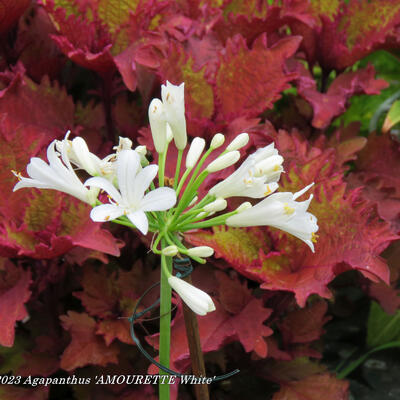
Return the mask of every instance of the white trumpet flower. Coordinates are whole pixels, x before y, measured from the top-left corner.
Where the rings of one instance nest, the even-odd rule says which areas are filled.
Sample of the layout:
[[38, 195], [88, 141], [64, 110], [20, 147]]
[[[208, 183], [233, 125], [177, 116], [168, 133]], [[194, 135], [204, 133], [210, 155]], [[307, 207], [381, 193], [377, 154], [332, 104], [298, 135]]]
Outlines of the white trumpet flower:
[[161, 86], [161, 95], [166, 119], [172, 130], [176, 147], [180, 150], [182, 150], [186, 147], [187, 141], [187, 137], [185, 113], [184, 92], [184, 83], [178, 86], [174, 85], [167, 81], [166, 84]]
[[283, 170], [282, 165], [283, 161], [283, 157], [279, 156], [273, 143], [263, 148], [259, 149], [254, 153], [247, 157], [247, 158], [238, 169], [224, 180], [210, 189], [209, 193], [218, 197], [226, 198], [238, 196], [242, 197], [261, 198], [273, 193], [278, 187], [277, 183]]
[[178, 294], [191, 310], [197, 314], [202, 316], [216, 309], [214, 304], [211, 298], [208, 294], [183, 280], [174, 276], [171, 276], [167, 279], [170, 285]]
[[100, 177], [89, 178], [85, 183], [86, 186], [96, 187], [101, 189], [109, 194], [110, 204], [103, 204], [93, 208], [90, 215], [93, 221], [102, 222], [112, 220], [124, 215], [145, 235], [148, 231], [148, 220], [145, 211], [164, 211], [174, 206], [176, 202], [176, 194], [173, 189], [165, 187], [155, 189], [146, 194], [145, 193], [158, 172], [158, 166], [154, 165], [150, 165], [142, 169], [140, 165], [140, 156], [133, 150], [123, 150], [118, 154], [116, 164], [119, 192], [107, 179]]
[[91, 204], [95, 201], [98, 191], [90, 191], [85, 187], [76, 174], [72, 167], [65, 146], [62, 150], [61, 155], [61, 160], [59, 154], [55, 150], [56, 141], [53, 141], [48, 147], [47, 152], [48, 164], [40, 158], [35, 157], [31, 158], [30, 162], [27, 167], [27, 171], [29, 178], [22, 177], [20, 173], [12, 172], [18, 177], [19, 181], [14, 187], [14, 191], [27, 187], [35, 187], [41, 189], [51, 189], [60, 191], [71, 195], [87, 203]]
[[261, 201], [252, 207], [237, 214], [227, 218], [226, 223], [228, 226], [239, 227], [258, 226], [265, 225], [274, 227], [289, 233], [304, 241], [311, 249], [314, 253], [314, 246], [313, 244], [316, 240], [315, 232], [318, 232], [317, 218], [307, 210], [312, 199], [313, 195], [303, 202], [296, 202], [295, 200], [307, 191], [313, 184], [311, 184], [300, 191], [294, 194], [290, 192], [283, 192], [275, 193]]
[[[70, 132], [68, 131], [64, 139], [60, 141], [56, 140], [56, 149], [61, 153], [65, 152], [70, 162], [80, 169], [85, 170], [90, 176], [102, 176], [112, 180], [115, 173], [115, 166], [114, 162], [116, 158], [115, 154], [111, 154], [102, 159], [101, 159], [89, 151], [88, 147], [84, 139], [80, 137], [76, 137], [72, 140], [69, 140], [68, 137]], [[116, 152], [121, 151], [122, 148], [132, 144], [132, 143], [129, 139], [120, 137], [120, 142], [119, 146], [115, 146]]]

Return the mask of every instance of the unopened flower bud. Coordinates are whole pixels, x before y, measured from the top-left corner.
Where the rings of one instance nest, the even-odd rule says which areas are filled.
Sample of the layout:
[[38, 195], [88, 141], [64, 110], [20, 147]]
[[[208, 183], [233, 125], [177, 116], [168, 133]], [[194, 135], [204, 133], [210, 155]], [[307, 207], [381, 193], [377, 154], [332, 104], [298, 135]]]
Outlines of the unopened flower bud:
[[227, 206], [227, 202], [226, 200], [222, 198], [219, 198], [217, 199], [211, 203], [205, 206], [204, 209], [205, 212], [218, 212], [224, 210]]
[[161, 94], [167, 121], [171, 127], [176, 147], [180, 150], [183, 150], [186, 146], [187, 142], [187, 138], [185, 114], [184, 91], [184, 83], [178, 86], [174, 85], [167, 81], [166, 85], [162, 85], [161, 90]]
[[187, 169], [192, 168], [195, 166], [198, 161], [200, 156], [204, 149], [205, 145], [205, 141], [203, 138], [195, 137], [192, 142], [186, 158], [186, 167]]
[[166, 127], [166, 137], [167, 143], [170, 143], [173, 139], [173, 135], [171, 127], [167, 122]]
[[199, 247], [194, 247], [188, 250], [188, 254], [189, 256], [204, 257], [209, 257], [213, 255], [214, 253], [214, 249], [208, 246], [197, 246]]
[[168, 278], [168, 282], [173, 289], [177, 292], [183, 301], [187, 304], [190, 309], [199, 315], [204, 315], [215, 310], [215, 306], [211, 298], [208, 294], [192, 285], [179, 278], [175, 276], [171, 276]]
[[156, 98], [151, 101], [148, 112], [151, 131], [155, 148], [158, 153], [163, 153], [165, 150], [167, 141], [166, 140], [166, 122], [163, 103], [158, 99]]
[[179, 251], [176, 245], [171, 245], [170, 246], [163, 248], [161, 252], [162, 252], [162, 254], [166, 256], [171, 257], [175, 256]]
[[237, 150], [243, 147], [248, 144], [249, 139], [249, 135], [246, 133], [241, 133], [230, 143], [226, 149], [228, 151], [232, 151]]
[[210, 146], [211, 149], [215, 149], [220, 147], [221, 146], [222, 146], [225, 141], [225, 136], [221, 133], [216, 133], [212, 139]]
[[236, 210], [239, 214], [240, 213], [246, 210], [251, 208], [252, 206], [253, 205], [249, 202], [245, 202], [241, 204]]
[[210, 173], [219, 171], [230, 166], [234, 164], [238, 161], [240, 157], [240, 153], [237, 151], [231, 151], [219, 157], [209, 164], [206, 169]]

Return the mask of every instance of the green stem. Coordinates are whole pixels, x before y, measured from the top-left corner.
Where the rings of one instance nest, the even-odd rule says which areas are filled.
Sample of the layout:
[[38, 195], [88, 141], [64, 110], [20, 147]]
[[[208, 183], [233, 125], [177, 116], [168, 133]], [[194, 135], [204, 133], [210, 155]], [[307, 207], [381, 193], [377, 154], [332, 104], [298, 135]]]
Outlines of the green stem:
[[226, 219], [231, 216], [237, 214], [237, 210], [230, 212], [205, 221], [191, 224], [192, 223], [188, 224], [177, 225], [177, 226], [173, 228], [182, 232], [193, 229], [198, 229], [207, 228], [216, 225], [221, 225], [225, 224]]
[[159, 169], [158, 173], [159, 177], [159, 185], [160, 187], [164, 186], [165, 170], [165, 166], [167, 150], [166, 148], [164, 152], [159, 154]]
[[337, 378], [339, 379], [343, 379], [347, 376], [360, 365], [372, 354], [378, 351], [390, 348], [396, 347], [400, 347], [400, 341], [393, 341], [395, 342], [390, 342], [377, 347], [369, 351], [362, 356], [358, 359], [351, 363], [343, 370], [339, 373], [337, 374]]
[[[160, 326], [159, 349], [159, 359], [161, 364], [169, 368], [170, 364], [170, 339], [171, 333], [170, 329], [171, 319], [171, 288], [168, 282], [168, 277], [164, 270], [165, 268], [170, 274], [172, 271], [172, 257], [167, 257], [161, 254], [161, 264], [162, 262], [160, 285]], [[170, 400], [170, 386], [166, 383], [163, 384], [161, 379], [159, 385], [159, 400]], [[162, 239], [162, 248], [166, 247], [166, 243], [165, 239]], [[162, 375], [169, 375], [160, 369], [159, 374]]]
[[[177, 187], [180, 173], [182, 157], [183, 155], [183, 150], [179, 149], [181, 150], [178, 150], [178, 155], [176, 169], [174, 180], [174, 189], [178, 188]], [[179, 191], [177, 194], [178, 195]]]

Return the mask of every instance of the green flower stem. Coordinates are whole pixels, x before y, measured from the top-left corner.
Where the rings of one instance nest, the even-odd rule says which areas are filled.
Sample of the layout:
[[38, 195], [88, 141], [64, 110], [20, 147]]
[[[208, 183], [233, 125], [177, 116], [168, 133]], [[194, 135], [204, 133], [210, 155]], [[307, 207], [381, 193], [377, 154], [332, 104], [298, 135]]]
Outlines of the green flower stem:
[[152, 249], [153, 253], [157, 254], [161, 254], [161, 250], [160, 252], [157, 248], [160, 241], [163, 237], [164, 236], [162, 233], [158, 235], [152, 246]]
[[226, 219], [231, 216], [237, 214], [237, 213], [236, 209], [235, 211], [218, 216], [202, 222], [184, 225], [177, 225], [176, 229], [183, 232], [188, 230], [197, 229], [207, 228], [216, 225], [221, 225], [225, 224]]
[[[183, 155], [183, 149], [179, 149], [178, 152], [177, 162], [175, 175], [174, 180], [174, 190], [177, 187], [180, 173], [182, 157]], [[177, 192], [177, 196], [178, 194], [180, 192]]]
[[176, 190], [176, 192], [177, 196], [178, 196], [188, 176], [192, 170], [192, 168], [187, 168], [189, 169], [186, 169], [182, 177]]
[[194, 182], [189, 182], [189, 183], [185, 191], [176, 208], [172, 219], [171, 224], [178, 219], [182, 212], [190, 203], [193, 199], [197, 190], [199, 187], [203, 182], [208, 175], [208, 171], [203, 171], [199, 176]]
[[[168, 276], [171, 275], [172, 269], [172, 257], [167, 257], [161, 254], [161, 263], [160, 294], [160, 326], [159, 349], [159, 359], [161, 364], [169, 368], [170, 364], [170, 339], [171, 333], [170, 329], [171, 319], [171, 288], [168, 282]], [[170, 400], [170, 386], [166, 383], [162, 384], [162, 380], [160, 380], [159, 387], [159, 400]], [[166, 247], [166, 241], [163, 237], [162, 242], [162, 248]], [[168, 374], [160, 369], [159, 374], [162, 375], [166, 375]]]
[[[185, 254], [186, 255], [188, 254], [187, 249], [178, 238], [174, 235], [169, 236], [167, 233], [166, 238], [169, 243], [169, 244], [173, 245], [173, 244], [177, 246], [181, 254]], [[199, 257], [195, 256], [190, 256], [192, 259], [202, 264], [204, 264], [206, 261], [203, 259]]]
[[167, 151], [167, 147], [164, 152], [159, 154], [159, 168], [158, 172], [159, 182], [159, 186], [162, 187], [164, 186], [165, 174], [165, 167]]

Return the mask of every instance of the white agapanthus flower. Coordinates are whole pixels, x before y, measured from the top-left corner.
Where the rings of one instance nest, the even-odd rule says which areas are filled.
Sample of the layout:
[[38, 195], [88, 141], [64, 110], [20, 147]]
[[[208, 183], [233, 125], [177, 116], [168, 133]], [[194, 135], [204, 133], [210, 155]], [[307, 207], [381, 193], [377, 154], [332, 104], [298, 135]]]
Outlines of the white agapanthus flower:
[[22, 177], [20, 173], [13, 172], [18, 177], [19, 181], [14, 187], [13, 192], [22, 188], [33, 187], [44, 189], [51, 189], [60, 191], [71, 195], [87, 203], [92, 204], [96, 199], [98, 191], [89, 191], [82, 183], [72, 167], [65, 147], [61, 149], [61, 160], [59, 153], [55, 151], [56, 141], [53, 141], [48, 147], [47, 152], [48, 164], [40, 158], [35, 157], [31, 158], [30, 162], [27, 167], [27, 171], [29, 178]]
[[175, 276], [171, 276], [167, 279], [170, 285], [179, 295], [191, 310], [197, 314], [202, 316], [207, 314], [207, 313], [215, 310], [215, 306], [211, 298], [208, 294], [183, 280]]
[[101, 189], [108, 193], [110, 199], [110, 203], [100, 205], [92, 209], [91, 214], [92, 220], [102, 222], [116, 219], [124, 215], [145, 235], [148, 231], [148, 220], [145, 212], [150, 211], [164, 211], [174, 206], [176, 202], [176, 195], [173, 189], [165, 187], [158, 188], [145, 194], [158, 171], [158, 165], [150, 165], [144, 168], [140, 167], [140, 156], [133, 150], [124, 150], [117, 154], [116, 166], [117, 172], [117, 176], [119, 191], [107, 179], [100, 177], [94, 177], [89, 179], [85, 182], [85, 186], [96, 187]]
[[218, 197], [226, 198], [235, 196], [257, 198], [262, 198], [274, 192], [278, 187], [277, 183], [283, 170], [282, 165], [284, 158], [280, 156], [273, 143], [263, 148], [259, 149], [245, 160], [238, 169], [224, 180], [210, 189], [209, 193]]
[[318, 232], [317, 218], [312, 214], [307, 211], [313, 195], [310, 195], [308, 199], [297, 203], [296, 199], [306, 192], [314, 184], [312, 184], [299, 191], [294, 194], [290, 192], [283, 192], [275, 193], [271, 195], [252, 207], [240, 213], [227, 218], [226, 223], [228, 226], [237, 227], [260, 226], [266, 225], [280, 229], [289, 233], [304, 241], [311, 249], [314, 253], [315, 232]]

